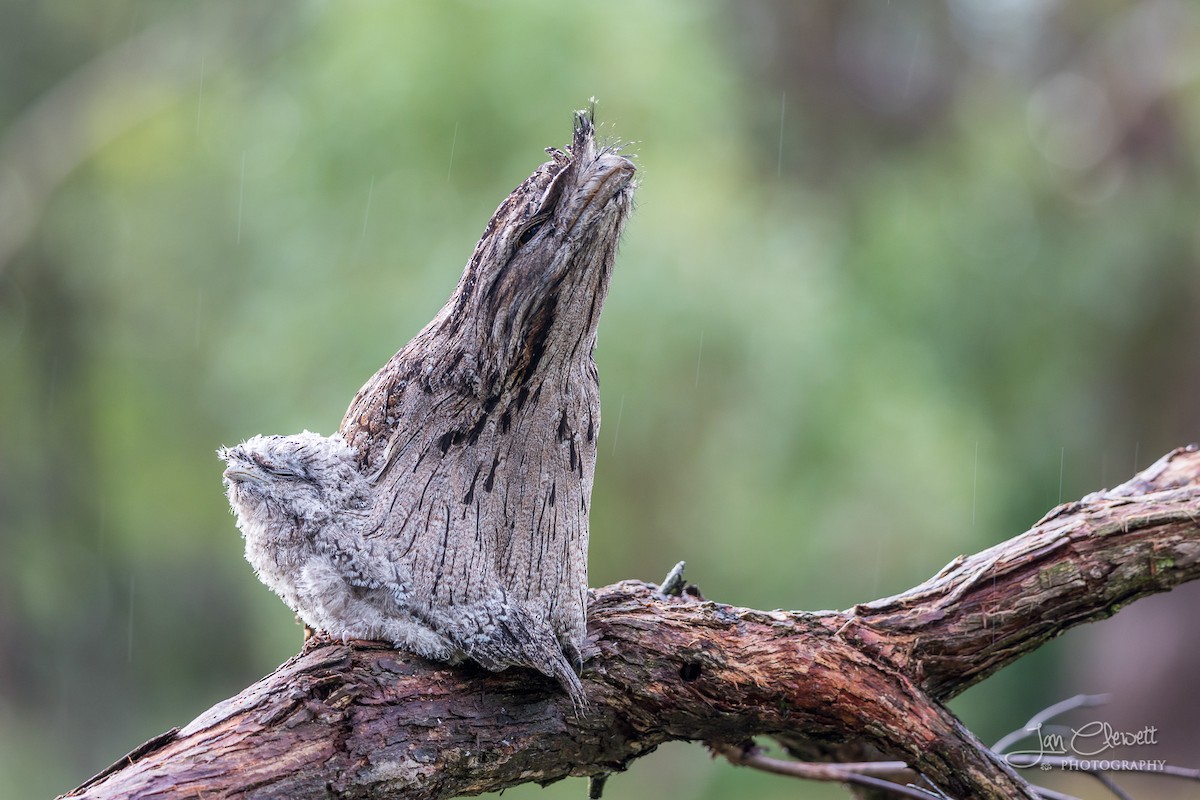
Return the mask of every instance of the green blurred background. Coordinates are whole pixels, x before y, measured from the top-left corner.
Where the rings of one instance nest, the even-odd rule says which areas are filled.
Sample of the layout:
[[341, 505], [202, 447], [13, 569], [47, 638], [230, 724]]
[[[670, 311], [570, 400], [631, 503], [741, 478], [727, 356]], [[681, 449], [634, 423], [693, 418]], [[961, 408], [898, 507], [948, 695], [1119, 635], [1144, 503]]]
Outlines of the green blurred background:
[[[612, 283], [598, 348], [604, 411], [592, 520], [591, 583], [659, 578], [679, 559], [710, 599], [762, 608], [835, 609], [906, 589], [952, 559], [1021, 532], [1056, 503], [1121, 481], [1171, 448], [1200, 438], [1200, 81], [1200, 12], [1193, 4], [960, 0], [945, 3], [648, 1], [383, 3], [0, 0], [0, 626], [0, 797], [44, 797], [68, 790], [148, 737], [191, 718], [271, 670], [301, 645], [292, 614], [252, 576], [222, 490], [216, 448], [258, 433], [333, 432], [357, 387], [441, 307], [495, 205], [570, 133], [570, 112], [595, 95], [602, 136], [633, 143], [642, 182]], [[1158, 756], [1196, 754], [1197, 593], [1178, 591], [1058, 641], [954, 702], [970, 726], [991, 742], [1046, 705], [1078, 691], [1110, 690], [1133, 703], [1129, 727], [1162, 727]], [[699, 745], [672, 744], [608, 783], [613, 798], [844, 797], [843, 791], [759, 775], [710, 760]], [[583, 783], [513, 789], [509, 797], [582, 797]]]

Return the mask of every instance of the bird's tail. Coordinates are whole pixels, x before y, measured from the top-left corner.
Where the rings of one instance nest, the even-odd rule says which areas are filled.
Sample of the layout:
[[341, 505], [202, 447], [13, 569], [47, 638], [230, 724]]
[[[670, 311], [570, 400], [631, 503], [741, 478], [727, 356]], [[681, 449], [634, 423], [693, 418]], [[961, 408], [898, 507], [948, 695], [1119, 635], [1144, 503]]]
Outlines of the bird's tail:
[[489, 670], [498, 671], [510, 666], [519, 666], [532, 668], [557, 681], [569, 696], [576, 716], [582, 715], [589, 707], [587, 696], [579, 676], [556, 638], [545, 625], [539, 625], [523, 609], [511, 608], [500, 619], [498, 625], [490, 631], [488, 636], [473, 641], [466, 651], [470, 657]]

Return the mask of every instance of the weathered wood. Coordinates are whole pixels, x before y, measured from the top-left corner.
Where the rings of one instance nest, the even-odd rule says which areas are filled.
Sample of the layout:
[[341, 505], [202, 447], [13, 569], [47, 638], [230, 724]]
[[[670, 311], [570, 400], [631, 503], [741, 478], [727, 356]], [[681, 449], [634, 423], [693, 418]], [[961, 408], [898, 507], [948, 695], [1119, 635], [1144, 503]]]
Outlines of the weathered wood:
[[664, 597], [650, 585], [629, 581], [593, 591], [589, 608], [589, 660], [583, 677], [591, 709], [578, 719], [556, 685], [529, 670], [492, 674], [476, 668], [438, 665], [371, 644], [318, 644], [258, 683], [69, 795], [73, 797], [370, 797], [440, 798], [496, 790], [522, 783], [618, 771], [664, 742], [678, 739], [738, 743], [755, 734], [814, 741], [861, 741], [905, 762], [955, 797], [1033, 797], [1032, 790], [985, 749], [940, 703], [1073, 625], [1108, 616], [1133, 599], [1200, 577], [1200, 453], [1194, 447], [1175, 451], [1123, 486], [1059, 507], [1029, 531], [979, 554], [955, 560], [934, 578], [909, 592], [842, 612], [760, 612], [703, 600], [692, 586], [679, 597]]

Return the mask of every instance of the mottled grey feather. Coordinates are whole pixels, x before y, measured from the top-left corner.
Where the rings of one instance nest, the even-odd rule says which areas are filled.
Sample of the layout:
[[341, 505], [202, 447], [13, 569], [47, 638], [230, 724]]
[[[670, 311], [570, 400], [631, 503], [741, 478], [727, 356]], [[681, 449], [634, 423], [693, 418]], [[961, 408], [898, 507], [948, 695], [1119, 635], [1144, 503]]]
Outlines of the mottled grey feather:
[[591, 113], [579, 113], [571, 148], [558, 150], [503, 202], [489, 223], [453, 295], [436, 317], [359, 390], [335, 436], [258, 437], [223, 452], [229, 495], [247, 543], [247, 555], [260, 577], [312, 627], [337, 636], [386, 640], [427, 657], [449, 661], [471, 658], [490, 670], [526, 665], [557, 679], [580, 705], [584, 696], [577, 676], [585, 639], [588, 515], [600, 419], [597, 377], [592, 352], [621, 229], [632, 203], [634, 166], [612, 149], [596, 148]]

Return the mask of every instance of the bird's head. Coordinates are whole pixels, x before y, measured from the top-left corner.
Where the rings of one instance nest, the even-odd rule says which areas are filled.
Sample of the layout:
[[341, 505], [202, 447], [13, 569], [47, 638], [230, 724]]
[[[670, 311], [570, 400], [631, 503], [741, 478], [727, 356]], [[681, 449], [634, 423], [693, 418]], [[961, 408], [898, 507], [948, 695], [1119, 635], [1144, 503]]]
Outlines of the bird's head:
[[223, 476], [231, 506], [245, 534], [248, 527], [287, 520], [309, 530], [323, 526], [339, 515], [365, 515], [370, 502], [369, 484], [357, 467], [353, 450], [338, 436], [326, 437], [306, 431], [292, 436], [256, 436], [234, 447], [220, 448], [217, 455], [227, 463]]

